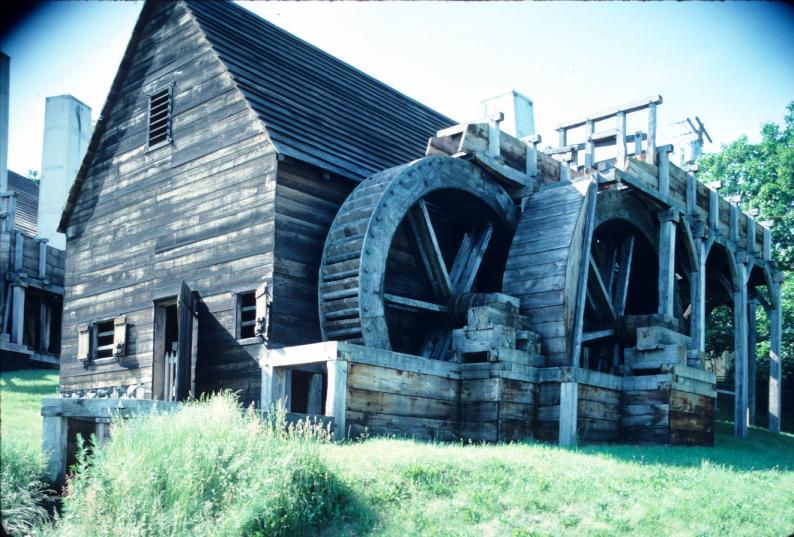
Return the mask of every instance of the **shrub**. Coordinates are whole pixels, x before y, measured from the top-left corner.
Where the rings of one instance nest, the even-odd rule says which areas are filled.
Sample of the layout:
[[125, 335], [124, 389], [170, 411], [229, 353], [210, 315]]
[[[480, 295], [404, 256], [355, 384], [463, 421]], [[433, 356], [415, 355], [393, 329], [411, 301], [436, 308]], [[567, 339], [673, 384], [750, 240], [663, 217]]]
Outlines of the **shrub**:
[[26, 535], [35, 527], [46, 524], [49, 520], [49, 516], [43, 504], [52, 498], [52, 494], [43, 482], [44, 462], [39, 452], [26, 449], [9, 438], [4, 438], [0, 446], [0, 511], [3, 531], [11, 535]]
[[243, 413], [231, 394], [223, 394], [207, 400], [188, 404], [173, 414], [163, 414], [113, 423], [110, 440], [99, 448], [92, 446], [92, 456], [81, 456], [64, 498], [62, 518], [56, 530], [58, 535], [188, 535], [192, 536], [285, 535], [304, 534], [334, 515], [341, 493], [334, 477], [320, 459], [320, 449], [329, 434], [318, 426], [286, 426], [283, 408], [273, 412], [264, 423], [253, 411]]

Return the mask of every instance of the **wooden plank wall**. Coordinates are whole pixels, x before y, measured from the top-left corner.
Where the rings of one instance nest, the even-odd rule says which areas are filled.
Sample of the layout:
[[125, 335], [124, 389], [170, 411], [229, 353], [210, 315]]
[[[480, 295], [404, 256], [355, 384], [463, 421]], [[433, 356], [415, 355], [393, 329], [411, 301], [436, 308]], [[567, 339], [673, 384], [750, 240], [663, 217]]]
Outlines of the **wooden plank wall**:
[[[153, 299], [176, 294], [183, 279], [199, 296], [199, 348], [196, 380], [198, 392], [228, 387], [244, 390], [243, 400], [256, 400], [259, 396], [258, 365], [234, 339], [234, 291], [252, 290], [272, 278], [276, 155], [262, 127], [188, 13], [180, 3], [160, 3], [147, 23], [122, 82], [122, 87], [90, 166], [67, 229], [67, 256], [61, 379], [62, 391], [143, 382], [151, 394], [153, 331]], [[129, 324], [127, 356], [119, 362], [85, 365], [76, 361], [77, 325], [110, 318], [125, 313]], [[172, 144], [147, 151], [148, 93], [162, 88], [173, 83]]]
[[537, 385], [537, 407], [534, 437], [539, 440], [557, 443], [559, 436], [560, 396], [561, 382], [544, 382]]
[[716, 397], [715, 384], [696, 379], [690, 379], [676, 375], [673, 381], [670, 394], [670, 432], [669, 439], [671, 444], [680, 445], [714, 445], [714, 414]]
[[355, 186], [354, 181], [322, 172], [318, 168], [287, 158], [278, 163], [278, 170], [275, 201], [275, 240], [274, 289], [271, 316], [271, 346], [289, 346], [313, 343], [321, 340], [318, 311], [318, 272], [325, 240], [332, 221], [344, 201]]
[[620, 440], [621, 426], [621, 391], [579, 383], [578, 388], [577, 439], [582, 442], [616, 442]]
[[520, 379], [495, 376], [487, 378], [461, 380], [461, 399], [459, 423], [460, 439], [476, 442], [508, 442], [532, 437], [535, 408], [535, 383]]
[[[431, 440], [455, 440], [457, 436], [456, 423], [460, 394], [460, 387], [457, 373], [445, 375], [442, 370], [429, 368], [424, 372], [395, 369], [371, 363], [351, 362], [348, 369], [346, 425], [352, 437], [356, 437], [366, 433], [373, 435], [399, 435]], [[421, 358], [415, 358], [417, 363], [428, 360]]]

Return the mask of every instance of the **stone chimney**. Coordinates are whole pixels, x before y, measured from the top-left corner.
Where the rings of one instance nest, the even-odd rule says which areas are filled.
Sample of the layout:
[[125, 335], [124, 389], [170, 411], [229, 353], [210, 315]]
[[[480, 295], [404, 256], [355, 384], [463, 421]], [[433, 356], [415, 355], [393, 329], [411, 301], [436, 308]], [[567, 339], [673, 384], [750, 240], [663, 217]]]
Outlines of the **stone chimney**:
[[38, 236], [48, 239], [50, 246], [65, 250], [65, 236], [57, 231], [62, 212], [70, 189], [81, 164], [91, 136], [91, 109], [71, 95], [63, 95], [46, 98], [45, 123], [40, 188], [39, 193]]

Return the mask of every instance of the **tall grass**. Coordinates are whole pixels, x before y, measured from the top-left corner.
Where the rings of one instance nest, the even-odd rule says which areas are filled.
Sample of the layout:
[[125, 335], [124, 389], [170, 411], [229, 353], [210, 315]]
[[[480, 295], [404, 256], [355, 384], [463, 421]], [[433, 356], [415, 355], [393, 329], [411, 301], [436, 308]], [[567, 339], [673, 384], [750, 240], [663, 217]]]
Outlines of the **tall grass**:
[[47, 510], [42, 506], [53, 498], [53, 494], [43, 481], [44, 469], [44, 461], [38, 451], [32, 451], [24, 444], [20, 445], [15, 439], [3, 437], [0, 447], [0, 515], [3, 532], [12, 535], [26, 535], [34, 528], [48, 523], [50, 519]]
[[252, 412], [243, 413], [232, 395], [225, 394], [205, 401], [188, 404], [173, 414], [164, 414], [113, 423], [111, 439], [87, 457], [83, 456], [71, 480], [64, 500], [62, 518], [53, 533], [64, 536], [113, 535], [135, 536], [140, 535], [164, 536], [169, 535], [212, 536], [297, 535], [306, 533], [332, 516], [341, 494], [338, 484], [321, 459], [320, 451], [327, 438], [327, 431], [315, 426], [285, 426], [283, 410], [275, 411], [264, 423]]

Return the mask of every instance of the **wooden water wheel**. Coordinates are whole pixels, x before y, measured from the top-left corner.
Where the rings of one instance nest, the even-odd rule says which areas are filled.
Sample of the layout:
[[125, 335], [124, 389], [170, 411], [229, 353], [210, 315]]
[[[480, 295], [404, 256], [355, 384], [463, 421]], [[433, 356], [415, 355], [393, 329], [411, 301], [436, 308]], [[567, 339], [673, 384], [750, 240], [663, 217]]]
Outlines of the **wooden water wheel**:
[[504, 189], [472, 163], [460, 159], [432, 156], [381, 172], [362, 182], [342, 205], [329, 231], [321, 260], [319, 294], [319, 312], [324, 339], [350, 340], [374, 347], [444, 359], [450, 346], [451, 330], [460, 325], [460, 312], [465, 313], [467, 298], [477, 292], [498, 292], [501, 288], [507, 251], [520, 213]]

